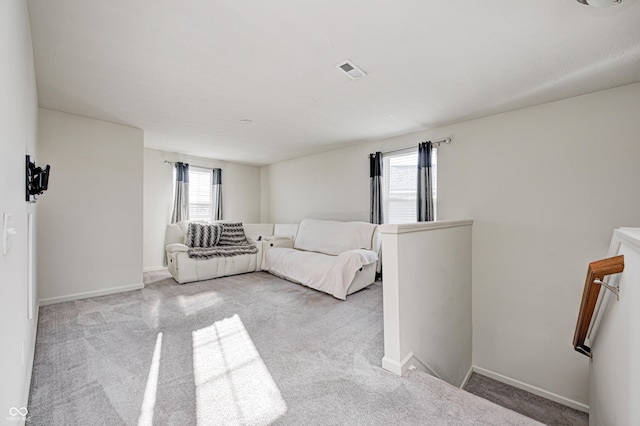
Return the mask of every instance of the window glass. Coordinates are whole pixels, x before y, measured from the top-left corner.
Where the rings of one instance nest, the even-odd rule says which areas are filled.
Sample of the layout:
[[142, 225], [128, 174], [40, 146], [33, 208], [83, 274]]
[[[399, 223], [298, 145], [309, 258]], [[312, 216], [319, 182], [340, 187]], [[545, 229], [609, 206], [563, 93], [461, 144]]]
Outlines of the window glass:
[[[415, 223], [417, 219], [417, 166], [418, 154], [417, 148], [395, 154], [385, 154], [383, 170], [384, 188], [383, 206], [384, 210], [384, 223]], [[434, 208], [437, 204], [436, 192], [437, 184], [437, 149], [432, 150], [432, 167]]]
[[191, 220], [207, 221], [211, 221], [212, 215], [212, 171], [207, 169], [202, 169], [194, 167], [190, 167], [189, 172], [189, 216]]

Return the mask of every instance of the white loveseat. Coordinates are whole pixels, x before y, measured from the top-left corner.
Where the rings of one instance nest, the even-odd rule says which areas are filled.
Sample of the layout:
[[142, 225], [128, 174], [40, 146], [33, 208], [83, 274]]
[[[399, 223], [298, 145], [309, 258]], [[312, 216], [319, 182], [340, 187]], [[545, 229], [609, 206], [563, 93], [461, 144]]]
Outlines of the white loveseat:
[[364, 222], [344, 222], [310, 219], [305, 219], [299, 224], [242, 224], [248, 241], [257, 247], [257, 253], [201, 259], [189, 257], [190, 247], [186, 246], [189, 221], [168, 225], [165, 239], [168, 270], [179, 284], [263, 270], [283, 278], [330, 294], [339, 299], [345, 300], [346, 296], [375, 282], [376, 270], [380, 249], [380, 239], [375, 225]]
[[344, 222], [309, 219], [305, 219], [300, 223], [294, 242], [288, 246], [280, 240], [276, 240], [263, 249], [263, 262], [262, 269], [288, 280], [328, 293], [341, 300], [345, 300], [347, 296], [375, 282], [376, 270], [380, 248], [380, 243], [376, 225], [364, 222]]

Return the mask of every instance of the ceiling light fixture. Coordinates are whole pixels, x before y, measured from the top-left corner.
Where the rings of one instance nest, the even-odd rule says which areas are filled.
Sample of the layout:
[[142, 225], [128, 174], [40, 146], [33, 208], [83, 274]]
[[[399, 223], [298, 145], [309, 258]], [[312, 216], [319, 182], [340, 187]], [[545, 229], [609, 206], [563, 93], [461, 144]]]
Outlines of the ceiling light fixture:
[[249, 125], [253, 123], [253, 120], [247, 119], [242, 119], [241, 118], [240, 123], [244, 125]]
[[607, 7], [612, 6], [616, 4], [620, 4], [623, 0], [576, 0], [580, 3], [594, 7], [599, 8]]

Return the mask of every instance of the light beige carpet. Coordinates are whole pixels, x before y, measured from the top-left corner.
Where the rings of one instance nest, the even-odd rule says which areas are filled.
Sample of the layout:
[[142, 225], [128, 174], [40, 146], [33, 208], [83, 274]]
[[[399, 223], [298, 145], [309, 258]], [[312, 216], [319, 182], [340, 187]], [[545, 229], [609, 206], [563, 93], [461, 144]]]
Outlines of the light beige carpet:
[[254, 273], [177, 286], [174, 280], [158, 275], [142, 290], [41, 307], [29, 407], [29, 425], [268, 425], [529, 425], [537, 422], [451, 386], [439, 380], [415, 371], [404, 377], [397, 377], [379, 367], [383, 353], [382, 298], [381, 284], [377, 283], [341, 301], [330, 296], [280, 279], [265, 273]]

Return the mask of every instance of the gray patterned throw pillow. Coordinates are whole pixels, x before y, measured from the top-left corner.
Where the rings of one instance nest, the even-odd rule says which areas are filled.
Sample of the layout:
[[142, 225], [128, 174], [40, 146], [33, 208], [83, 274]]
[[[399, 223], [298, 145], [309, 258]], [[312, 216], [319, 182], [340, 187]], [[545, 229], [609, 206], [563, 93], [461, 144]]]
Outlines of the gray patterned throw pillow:
[[206, 248], [215, 246], [219, 244], [222, 231], [222, 226], [218, 224], [189, 223], [188, 228], [186, 245], [192, 248]]
[[228, 245], [239, 245], [246, 244], [247, 241], [242, 222], [238, 222], [236, 223], [223, 223], [222, 226], [223, 226], [219, 241], [219, 245], [223, 246]]

